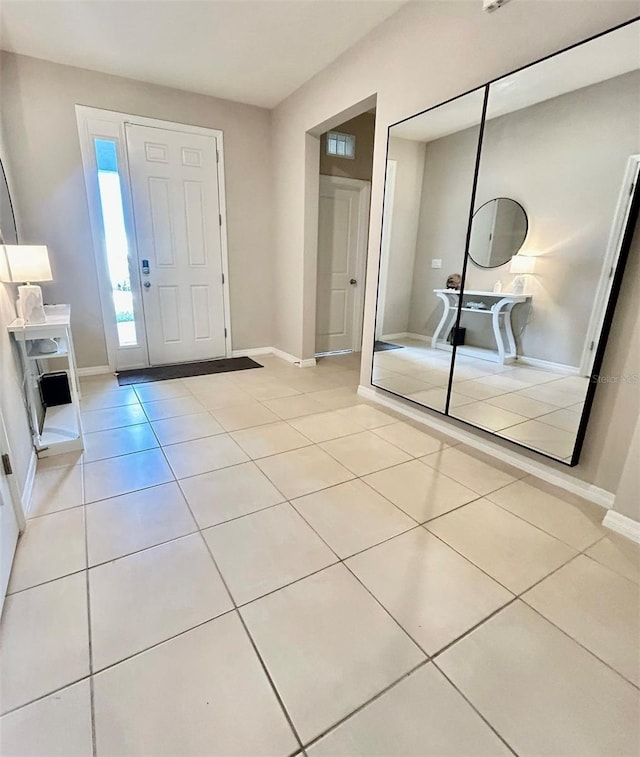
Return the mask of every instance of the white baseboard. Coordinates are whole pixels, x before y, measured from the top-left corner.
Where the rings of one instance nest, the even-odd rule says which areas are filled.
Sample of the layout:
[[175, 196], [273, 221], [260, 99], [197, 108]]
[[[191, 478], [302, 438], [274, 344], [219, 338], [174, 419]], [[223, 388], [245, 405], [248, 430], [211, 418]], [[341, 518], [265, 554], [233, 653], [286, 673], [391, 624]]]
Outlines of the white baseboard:
[[514, 451], [510, 450], [456, 426], [444, 420], [413, 408], [400, 401], [378, 392], [373, 388], [360, 385], [357, 393], [364, 398], [394, 410], [413, 420], [418, 422], [497, 459], [549, 483], [609, 510], [613, 505], [615, 494], [563, 472], [551, 469], [545, 463], [530, 459]]
[[[287, 361], [300, 367], [312, 367], [316, 365], [315, 357], [303, 360], [276, 348], [269, 346], [263, 347], [251, 348], [232, 351], [232, 357], [269, 355], [273, 355]], [[79, 377], [83, 377], [115, 373], [113, 369], [108, 365], [79, 368], [77, 372]]]
[[316, 365], [316, 361], [315, 357], [306, 359], [301, 359], [296, 357], [277, 348], [271, 347], [272, 354], [277, 357], [287, 361], [300, 367], [312, 367]]
[[631, 518], [613, 510], [609, 510], [605, 516], [602, 525], [607, 528], [624, 536], [637, 543], [640, 543], [640, 522], [636, 521]]
[[232, 357], [242, 357], [246, 356], [250, 357], [263, 355], [272, 354], [272, 347], [259, 347], [257, 348], [252, 348], [232, 351]]
[[27, 471], [25, 482], [21, 496], [21, 505], [25, 518], [27, 518], [29, 514], [33, 489], [35, 481], [38, 459], [35, 450], [32, 450]]
[[424, 335], [410, 332], [401, 332], [399, 333], [384, 335], [380, 338], [384, 341], [393, 341], [394, 339], [409, 338], [418, 341], [427, 342], [431, 342], [431, 336]]
[[[556, 371], [568, 375], [578, 375], [580, 371], [579, 367], [567, 365], [530, 357], [518, 356], [516, 361], [509, 363], [512, 365], [523, 364], [548, 370]], [[431, 342], [431, 336], [409, 332], [401, 332], [399, 333], [384, 335], [380, 338], [384, 341], [391, 341], [399, 339], [406, 338], [427, 343]]]
[[77, 369], [77, 373], [79, 377], [93, 376], [95, 375], [110, 374], [114, 372], [107, 364], [102, 366], [95, 366], [80, 368]]
[[553, 362], [524, 356], [518, 356], [515, 364], [520, 364], [520, 363], [534, 367], [539, 367], [543, 369], [550, 370], [570, 375], [578, 375], [580, 371], [578, 367]]
[[386, 341], [396, 339], [405, 338], [408, 336], [407, 332], [398, 332], [400, 333], [384, 334], [380, 337], [382, 341]]
[[233, 350], [232, 357], [267, 355], [272, 355], [300, 367], [312, 367], [316, 365], [316, 358], [302, 359], [298, 358], [275, 347], [262, 347], [258, 348], [251, 348], [243, 350]]

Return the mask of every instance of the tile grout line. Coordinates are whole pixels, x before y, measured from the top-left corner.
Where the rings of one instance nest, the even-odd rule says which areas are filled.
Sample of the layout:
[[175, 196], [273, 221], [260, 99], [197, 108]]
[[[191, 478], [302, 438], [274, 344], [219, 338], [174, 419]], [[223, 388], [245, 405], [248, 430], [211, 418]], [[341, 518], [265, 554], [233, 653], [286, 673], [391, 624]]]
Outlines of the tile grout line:
[[[543, 581], [558, 570], [559, 570], [578, 556], [580, 555], [578, 554], [584, 554], [585, 550], [589, 549], [597, 543], [602, 539], [606, 537], [606, 534], [601, 537], [601, 538], [597, 540], [592, 544], [591, 544], [583, 550], [577, 554], [573, 556], [565, 563], [557, 568], [553, 571], [547, 575], [543, 577], [543, 578], [531, 587], [530, 587], [523, 592], [524, 593], [530, 589], [534, 586]], [[283, 503], [276, 503], [275, 505], [267, 506], [267, 508], [262, 508], [265, 509], [269, 509], [269, 508], [277, 506], [277, 504], [284, 504], [284, 501], [285, 502], [289, 502], [296, 512], [303, 517], [303, 519], [316, 534], [320, 538], [324, 541], [315, 530], [304, 518], [300, 512], [299, 514], [299, 512], [293, 503], [293, 502], [290, 501], [285, 499], [283, 502]], [[420, 525], [424, 526], [426, 529], [426, 523], [430, 522], [431, 521], [426, 521], [426, 522], [422, 524], [418, 524], [410, 529], [407, 530], [412, 530]], [[83, 505], [85, 508], [85, 513], [84, 511], [85, 519], [85, 541], [86, 539], [86, 507], [89, 505]], [[197, 522], [196, 520], [196, 524], [198, 525], [198, 530], [201, 534], [204, 529], [202, 528], [201, 528]], [[515, 598], [508, 603], [509, 604], [510, 604], [515, 601], [515, 599], [522, 597], [520, 596], [522, 595], [517, 595], [517, 597], [513, 597]], [[375, 544], [377, 545], [372, 545], [371, 547], [365, 548], [368, 549], [372, 549], [379, 545], [380, 544]], [[470, 503], [466, 503], [454, 509], [459, 509]], [[362, 480], [362, 477], [356, 475], [355, 480]], [[384, 541], [386, 541], [390, 540], [390, 539], [400, 535], [401, 534], [396, 534], [388, 539]], [[539, 528], [533, 524], [532, 524], [527, 521], [524, 522], [526, 522], [530, 525], [536, 528]], [[248, 514], [241, 516], [238, 517], [246, 517], [249, 515], [253, 514], [254, 513], [248, 513]], [[215, 524], [215, 525], [210, 527], [206, 527], [206, 528], [210, 528], [215, 527], [218, 525], [224, 525], [222, 524]], [[457, 642], [461, 637], [457, 638], [459, 639], [454, 640], [451, 644], [457, 643]], [[188, 630], [192, 630], [193, 629], [187, 629], [187, 630], [177, 635], [182, 635], [182, 633], [184, 633], [188, 632]], [[233, 598], [230, 593], [229, 593], [231, 597], [233, 603], [235, 608], [235, 602], [233, 599]], [[299, 580], [304, 580], [302, 579], [309, 576], [306, 576], [300, 579], [297, 579], [297, 581], [291, 583], [295, 583]], [[359, 709], [360, 709], [365, 706], [366, 706], [367, 703], [363, 704]], [[520, 517], [515, 514], [516, 513], [510, 513], [516, 517]], [[256, 601], [263, 597], [258, 597], [260, 598], [256, 598], [256, 600], [252, 600], [252, 601]], [[480, 625], [484, 622], [489, 619], [488, 617], [485, 621], [481, 621]], [[426, 660], [420, 665], [426, 664], [427, 660]], [[60, 512], [58, 511], [54, 511], [54, 513], [46, 513], [49, 514], [55, 514], [55, 512]], [[471, 629], [466, 633], [470, 633], [470, 632], [475, 629]], [[88, 586], [88, 573], [87, 575], [87, 588]], [[211, 622], [211, 619], [205, 621], [205, 623], [207, 622]], [[336, 726], [330, 726], [332, 727], [328, 730], [331, 730]], [[334, 487], [325, 487], [325, 489], [332, 488]], [[602, 565], [602, 563], [598, 563], [600, 562], [596, 560], [596, 562], [601, 565]], [[500, 611], [501, 609], [505, 609], [504, 608], [500, 608], [496, 613]], [[540, 615], [544, 618], [544, 617], [541, 613], [537, 613]], [[546, 618], [544, 619], [548, 621], [548, 622], [552, 622]], [[545, 533], [547, 533], [548, 532], [544, 532], [543, 529], [539, 529]], [[67, 684], [64, 688], [72, 684]], [[315, 444], [316, 446], [320, 446], [316, 443], [312, 443]], [[145, 489], [148, 488], [153, 488], [151, 487], [144, 487]], [[414, 459], [419, 459], [414, 456], [413, 455]], [[102, 501], [106, 501], [104, 500], [99, 500], [96, 502]], [[562, 629], [558, 629], [560, 630], [564, 633], [565, 633]], [[405, 676], [410, 674], [404, 674], [406, 675], [402, 677], [407, 677]], [[554, 535], [548, 534], [549, 536], [553, 536]], [[87, 561], [88, 559], [88, 551], [87, 554]], [[343, 560], [339, 559], [339, 563], [340, 562]], [[120, 664], [118, 663], [123, 661], [121, 661], [120, 661], [117, 663], [114, 664]], [[322, 737], [318, 737], [314, 740], [317, 740], [317, 738], [321, 738]], [[324, 570], [326, 568], [323, 568], [320, 570]], [[224, 579], [221, 575], [223, 581], [224, 583]], [[273, 591], [277, 591], [280, 589], [277, 589]], [[158, 545], [151, 545], [154, 546], [160, 546]], [[162, 642], [159, 643], [165, 643], [163, 642], [167, 640], [165, 640]], [[597, 660], [601, 659], [596, 657]], [[252, 459], [252, 461], [255, 465], [255, 463]], [[338, 484], [336, 485], [332, 485], [335, 486], [340, 485]], [[484, 495], [480, 495], [481, 498]], [[84, 501], [84, 495], [83, 497], [83, 503]], [[231, 522], [229, 521], [225, 521], [225, 523], [227, 522]], [[557, 540], [557, 536], [552, 538], [556, 538]], [[172, 541], [176, 539], [173, 539], [169, 541]], [[617, 575], [617, 572], [616, 571], [612, 571], [615, 572]], [[565, 634], [571, 638], [568, 634]], [[573, 639], [571, 640], [575, 641], [577, 640]], [[148, 650], [142, 650], [143, 652]], [[375, 698], [377, 698], [378, 695], [377, 694]], [[365, 429], [368, 430], [372, 430], [372, 429]], [[70, 508], [64, 508], [67, 509], [72, 509]], [[36, 516], [39, 517], [44, 517], [42, 516]], [[178, 538], [183, 538], [181, 537], [175, 537]], [[230, 520], [236, 520], [234, 519], [236, 518], [232, 519]], [[407, 533], [405, 532], [407, 531], [403, 532], [401, 533]], [[354, 555], [350, 555], [349, 557], [350, 557]], [[464, 555], [462, 555], [460, 556], [464, 557]], [[214, 560], [214, 565], [215, 563], [215, 558]], [[195, 474], [198, 475], [202, 475], [200, 474]], [[253, 511], [256, 512], [260, 512], [258, 511]], [[441, 516], [436, 516], [439, 517], [443, 517]], [[449, 546], [451, 549], [450, 545], [446, 545]], [[375, 429], [373, 429], [373, 431], [375, 431]], [[443, 474], [441, 475], [445, 475], [447, 474]], [[353, 480], [355, 479], [351, 479], [349, 480]], [[84, 485], [84, 481], [83, 479], [83, 483]], [[178, 483], [179, 485], [179, 481], [178, 479]], [[115, 496], [119, 496], [121, 495], [117, 495]], [[392, 505], [395, 503], [391, 503]], [[365, 551], [367, 550], [363, 550], [361, 551]], [[359, 553], [355, 553], [353, 554], [357, 554]], [[213, 560], [213, 556], [212, 554], [212, 558]], [[347, 559], [349, 558], [345, 558], [343, 559]], [[217, 569], [217, 565], [216, 563], [216, 567]], [[218, 572], [220, 572], [219, 570], [218, 568]], [[54, 579], [52, 580], [56, 580], [58, 579]], [[285, 587], [281, 587], [279, 588], [283, 588]], [[261, 596], [265, 596], [267, 595], [263, 595]], [[237, 610], [238, 610], [237, 606], [236, 609]], [[240, 615], [239, 611], [238, 614], [239, 615]], [[126, 658], [124, 659], [128, 659], [130, 658]], [[392, 686], [394, 685], [396, 684], [392, 684]], [[21, 708], [17, 708], [15, 709], [19, 709]], [[347, 716], [347, 718], [349, 717], [351, 716]], [[284, 418], [283, 421], [284, 419], [286, 423], [286, 421]], [[396, 507], [398, 506], [393, 505]], [[534, 609], [535, 611], [535, 608], [531, 608]], [[578, 643], [579, 645], [579, 642], [575, 642]], [[279, 453], [278, 453], [276, 454], [281, 454]], [[231, 467], [229, 466], [228, 466], [226, 467]], [[219, 469], [217, 470], [222, 470], [220, 469]], [[265, 476], [267, 475], [265, 474], [264, 474]], [[505, 485], [508, 486], [508, 485], [509, 484]], [[136, 490], [135, 490], [133, 491], [138, 491]], [[110, 499], [108, 498], [107, 498], [105, 499]], [[477, 501], [475, 500], [474, 500], [472, 501]], [[91, 503], [90, 503], [88, 504], [93, 504]], [[493, 504], [498, 504], [496, 503], [495, 503]], [[194, 532], [193, 532], [191, 533], [196, 533]], [[560, 540], [558, 541], [563, 541], [561, 540]], [[570, 545], [569, 545], [567, 546], [572, 546]], [[133, 553], [131, 554], [136, 554], [134, 553]], [[469, 559], [467, 558], [466, 558], [464, 559]], [[475, 565], [476, 564], [472, 563], [473, 564]], [[479, 567], [477, 566], [476, 566], [474, 567]], [[494, 579], [493, 579], [494, 581], [496, 580]], [[292, 585], [290, 584], [289, 584], [287, 585]], [[246, 603], [244, 604], [249, 604], [247, 603]], [[219, 616], [218, 616], [216, 617], [221, 617]], [[439, 654], [439, 653], [440, 652], [436, 653]], [[134, 655], [133, 655], [131, 656], [136, 656]], [[616, 671], [615, 671], [613, 672], [618, 672]], [[79, 680], [84, 680], [82, 679], [81, 679]], [[21, 706], [26, 706], [24, 705], [23, 705]], [[166, 460], [166, 455], [165, 458]], [[443, 514], [444, 515], [447, 513]], [[206, 544], [206, 539], [205, 542]], [[330, 546], [329, 548], [331, 549]], [[226, 587], [226, 582], [225, 585]], [[228, 592], [228, 587], [227, 590]], [[178, 417], [180, 417], [179, 415]], [[184, 417], [183, 415], [182, 417]], [[133, 425], [135, 425], [134, 423]], [[366, 483], [365, 481], [364, 483]], [[320, 489], [319, 491], [321, 491]], [[303, 496], [305, 496], [304, 494]], [[486, 496], [485, 494], [484, 496]], [[398, 509], [400, 509], [399, 507]], [[503, 509], [505, 509], [504, 507]], [[509, 510], [508, 512], [510, 512]], [[411, 517], [410, 515], [409, 517]], [[523, 518], [522, 520], [524, 520]], [[435, 535], [434, 533], [433, 535]], [[319, 572], [318, 570], [317, 572]], [[493, 578], [492, 576], [491, 578]], [[489, 617], [491, 617], [490, 615]], [[553, 625], [555, 625], [554, 623]], [[174, 636], [173, 638], [175, 638]], [[157, 646], [156, 644], [155, 646]], [[443, 651], [442, 649], [441, 651]], [[587, 651], [589, 651], [588, 649]], [[593, 654], [592, 652], [591, 654]], [[341, 720], [340, 722], [342, 722]], [[313, 743], [312, 741], [311, 743]], [[162, 448], [162, 445], [161, 446]], [[334, 564], [335, 566], [335, 563]], [[88, 568], [87, 569], [88, 571]], [[95, 746], [94, 747], [95, 749]]]
[[[271, 688], [278, 702], [288, 724], [300, 748], [304, 751], [302, 741], [297, 731], [271, 676], [263, 659], [258, 650], [256, 645], [245, 623], [244, 619], [238, 609], [234, 596], [230, 590], [226, 580], [216, 561], [210, 546], [204, 536], [200, 528], [198, 532], [203, 544], [210, 557], [214, 567], [223, 585], [232, 604], [233, 610], [238, 618], [255, 653]], [[186, 505], [190, 512], [195, 523], [199, 526], [198, 522], [186, 497], [179, 486]], [[164, 450], [161, 448], [164, 456]]]
[[218, 573], [233, 606], [232, 610], [238, 618], [245, 632], [247, 638], [257, 658], [265, 676], [292, 732], [301, 750], [304, 750], [303, 743], [294, 725], [291, 717], [282, 699], [253, 638], [249, 631], [244, 618], [240, 612], [239, 608], [223, 574], [218, 565], [211, 548], [201, 531], [200, 536], [205, 548], [209, 554], [215, 568]]
[[125, 657], [87, 674], [55, 688], [28, 701], [2, 713], [0, 718], [10, 714], [49, 697], [83, 681], [87, 681], [128, 661], [144, 654], [154, 649], [178, 638], [211, 622], [227, 615], [234, 611], [234, 607], [219, 614], [202, 621], [195, 625], [152, 644], [148, 647], [134, 652]]
[[381, 698], [391, 690], [422, 668], [430, 664], [431, 660], [428, 657], [418, 663], [406, 672], [386, 686], [381, 690], [343, 717], [336, 721], [320, 733], [305, 743], [304, 750], [315, 745], [330, 733], [334, 731], [346, 722], [377, 700]]
[[[339, 562], [343, 562], [343, 558], [339, 558], [337, 562], [331, 564], [323, 567], [309, 574], [307, 574], [284, 585], [276, 588], [276, 589], [254, 598], [246, 602], [241, 605], [237, 606], [237, 608], [244, 607], [262, 599], [265, 597], [278, 591], [281, 589], [285, 588], [301, 581], [323, 571], [324, 570], [329, 567], [335, 566], [335, 565], [341, 563]], [[457, 637], [448, 644], [443, 648], [434, 653], [431, 659], [432, 659], [438, 656], [444, 651], [455, 644], [456, 643], [469, 634], [478, 627], [488, 620], [507, 606], [515, 601], [516, 599], [521, 598], [521, 594], [515, 596], [508, 602], [504, 605], [499, 608], [488, 616], [482, 620], [477, 624], [471, 628], [466, 631], [458, 637]], [[205, 623], [209, 622], [227, 613], [222, 613], [221, 615], [215, 616], [212, 618], [210, 618], [197, 625], [184, 630], [172, 636], [167, 639], [161, 641], [135, 653], [124, 658], [108, 666], [106, 666], [98, 672], [101, 672], [106, 669], [107, 669], [127, 660], [134, 656], [136, 656], [165, 642], [183, 634], [198, 627], [199, 625], [203, 625]], [[360, 552], [350, 555], [346, 558], [344, 558], [344, 560], [349, 559], [349, 558], [368, 550], [372, 549], [387, 541], [389, 541], [397, 536], [403, 535], [402, 534], [402, 533], [406, 533], [411, 530], [415, 530], [415, 528], [419, 527], [419, 524], [410, 529], [399, 534], [394, 535], [385, 540], [384, 541], [366, 548]], [[551, 575], [559, 570], [578, 556], [578, 554], [572, 556], [568, 561], [555, 569], [549, 574], [545, 576], [538, 581], [530, 587], [529, 587], [522, 592], [522, 594], [527, 592], [529, 589], [545, 580]], [[417, 644], [415, 641], [407, 631], [400, 625], [398, 621], [395, 621], [395, 617], [391, 616], [396, 623], [400, 626], [405, 633], [410, 637], [412, 641]], [[560, 628], [557, 629], [559, 630], [581, 646], [583, 646], [581, 643], [576, 640]], [[605, 661], [601, 660], [593, 653], [589, 650], [585, 648], [588, 652], [594, 656], [599, 660], [609, 667], [611, 667]], [[269, 506], [264, 509], [270, 509], [274, 507], [278, 506], [278, 504], [285, 504], [287, 503], [292, 505], [293, 506], [291, 502], [285, 502], [278, 503], [275, 505]], [[309, 526], [318, 536], [323, 542], [324, 540], [320, 535], [315, 532], [315, 529], [307, 523]], [[624, 678], [624, 676], [617, 671], [615, 669], [611, 668], [612, 670], [620, 675]], [[184, 538], [184, 536], [188, 536], [186, 535], [185, 535], [181, 537], [175, 537], [177, 538], [170, 541], [174, 541], [180, 538]], [[464, 559], [468, 561], [468, 558], [464, 557], [464, 555], [460, 555]], [[541, 616], [549, 622], [551, 622], [545, 616]], [[493, 581], [497, 580], [490, 576], [488, 577], [492, 579]], [[382, 604], [377, 600], [374, 595], [374, 599], [380, 604]], [[391, 614], [386, 610], [383, 605], [383, 609], [389, 614]], [[301, 514], [299, 513], [305, 522], [307, 522]], [[192, 535], [197, 532], [192, 532], [192, 533], [187, 535], [191, 535]], [[332, 552], [333, 550], [329, 546], [327, 543], [327, 545]], [[475, 566], [475, 567], [479, 567], [473, 563], [471, 564]], [[370, 593], [366, 586], [364, 588]], [[232, 602], [233, 600], [235, 605], [235, 602], [232, 596]], [[635, 686], [630, 680], [629, 683], [630, 683]], [[150, 547], [149, 546], [148, 550], [154, 547]], [[422, 649], [419, 644], [417, 645]], [[146, 551], [146, 549], [145, 550], [139, 550], [142, 551]], [[240, 516], [243, 517], [248, 517], [246, 516]], [[161, 546], [159, 545], [153, 545], [156, 546]], [[357, 577], [356, 575], [356, 579], [359, 580]], [[206, 529], [201, 529], [204, 530], [208, 530]], [[296, 512], [298, 512], [297, 510], [296, 508]], [[218, 525], [222, 525], [224, 524], [220, 524]], [[133, 553], [131, 554], [135, 554], [137, 553]], [[218, 572], [220, 572], [219, 570], [218, 568]], [[496, 583], [500, 583], [498, 582], [496, 581]], [[225, 581], [225, 585], [226, 587], [226, 583]], [[509, 590], [507, 589], [507, 591], [511, 591]], [[556, 625], [554, 624], [552, 623], [552, 625]], [[506, 587], [502, 587], [505, 588], [506, 590]], [[230, 591], [229, 594], [231, 594]], [[625, 680], [627, 680], [626, 677]], [[210, 528], [212, 527], [207, 527]], [[589, 548], [588, 546], [587, 549]], [[53, 579], [56, 580], [58, 579]], [[534, 609], [536, 608], [531, 608]], [[542, 613], [537, 613], [540, 614]]]
[[[337, 558], [337, 562], [318, 571], [316, 573], [337, 565], [342, 565], [350, 574], [366, 591], [400, 629], [404, 634], [425, 656], [429, 660], [430, 656], [423, 648], [382, 603], [351, 569], [346, 563], [346, 559], [350, 559], [353, 555], [345, 559], [341, 558], [322, 536], [316, 530], [298, 510], [294, 507], [295, 510], [307, 525]], [[303, 578], [291, 583], [299, 583]], [[411, 528], [403, 534], [415, 529]]]
[[89, 683], [90, 714], [92, 747], [92, 756], [96, 757], [97, 753], [97, 744], [95, 718], [95, 696], [93, 674], [93, 649], [92, 634], [91, 611], [91, 603], [89, 577], [88, 523], [86, 505], [84, 505], [85, 493], [84, 462], [80, 463], [82, 469], [81, 486], [83, 526], [84, 534], [85, 568], [85, 585], [87, 616], [87, 628], [89, 675], [88, 677]]
[[517, 757], [518, 757], [518, 753], [515, 750], [499, 732], [496, 728], [481, 712], [456, 684], [451, 680], [437, 663], [434, 659], [432, 663], [435, 667], [454, 689], [467, 703], [471, 708], [510, 751]]
[[[209, 553], [218, 573], [233, 604], [235, 610], [240, 620], [266, 676], [294, 735], [304, 754], [305, 748], [291, 717], [272, 678], [253, 638], [249, 630], [232, 593], [229, 588], [222, 572], [217, 564], [211, 548], [200, 529], [200, 535]], [[420, 665], [425, 664], [430, 658], [411, 636], [368, 589], [360, 581], [352, 572], [349, 568], [345, 565], [350, 574], [361, 584], [374, 600], [392, 620], [396, 625], [425, 656], [425, 660], [420, 663]], [[328, 568], [344, 562], [306, 520], [302, 514], [293, 506], [289, 500], [285, 501], [302, 519], [307, 525], [337, 558], [337, 562], [321, 568], [310, 575], [314, 575]], [[310, 576], [306, 575], [287, 585], [296, 583]], [[187, 505], [191, 512], [193, 519], [197, 521], [187, 500]], [[256, 598], [251, 602], [257, 601], [269, 595], [263, 595]], [[286, 587], [282, 586], [275, 589], [271, 594]], [[251, 605], [250, 601], [241, 606]], [[336, 726], [334, 725], [329, 730]], [[364, 707], [366, 703], [361, 706]], [[420, 526], [416, 525], [416, 528]]]

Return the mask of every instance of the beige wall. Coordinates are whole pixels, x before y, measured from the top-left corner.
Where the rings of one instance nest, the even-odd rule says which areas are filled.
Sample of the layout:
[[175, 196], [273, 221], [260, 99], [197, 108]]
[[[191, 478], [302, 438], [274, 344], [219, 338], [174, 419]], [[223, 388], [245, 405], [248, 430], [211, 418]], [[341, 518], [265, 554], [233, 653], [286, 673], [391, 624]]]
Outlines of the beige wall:
[[46, 300], [71, 303], [75, 345], [80, 366], [106, 365], [107, 357], [75, 114], [77, 104], [219, 129], [224, 132], [231, 308], [233, 349], [271, 345], [274, 300], [272, 295], [273, 265], [271, 183], [270, 114], [268, 110], [11, 54], [3, 53], [0, 82], [5, 123], [5, 140], [14, 170], [14, 201], [19, 211], [22, 242], [47, 242], [51, 252], [54, 283], [43, 287]]
[[[407, 5], [279, 105], [273, 113], [273, 134], [276, 248], [276, 297], [279, 302], [275, 325], [275, 346], [302, 357], [312, 357], [314, 331], [305, 327], [315, 311], [315, 278], [308, 274], [316, 265], [311, 233], [305, 237], [305, 220], [313, 222], [312, 203], [305, 191], [312, 184], [305, 174], [309, 145], [305, 134], [357, 103], [376, 95], [376, 128], [361, 382], [368, 386], [373, 335], [387, 127], [397, 121], [555, 51], [636, 16], [639, 4], [622, 0], [605, 0], [582, 3], [559, 0], [532, 0], [510, 3], [494, 14], [484, 13], [476, 0], [450, 2], [415, 2]], [[627, 447], [634, 432], [629, 419], [637, 408], [637, 387], [599, 387], [582, 460], [572, 475], [614, 492], [617, 488]], [[631, 341], [640, 344], [637, 320], [640, 277], [626, 279], [605, 363], [605, 370], [622, 372]], [[549, 463], [550, 467], [566, 470], [564, 466]]]
[[636, 424], [636, 426], [622, 473], [613, 509], [618, 512], [636, 521], [640, 521], [640, 468], [638, 464], [640, 457], [640, 418]]
[[[536, 255], [536, 269], [526, 285], [533, 296], [533, 312], [521, 338], [521, 353], [532, 358], [579, 367], [610, 230], [629, 156], [640, 153], [638, 118], [640, 111], [640, 72], [633, 72], [572, 92], [486, 122], [475, 208], [496, 197], [512, 197], [524, 207], [530, 224], [522, 252]], [[427, 144], [420, 225], [416, 249], [412, 304], [407, 331], [431, 336], [440, 317], [442, 307], [432, 289], [443, 285], [448, 273], [461, 272], [478, 134], [478, 129], [470, 129]], [[509, 273], [509, 264], [486, 271], [469, 262], [466, 289], [490, 291], [498, 279], [506, 292], [515, 277]], [[467, 343], [483, 347], [493, 347], [491, 330], [485, 320], [463, 313], [462, 326], [467, 328]], [[443, 258], [443, 270], [431, 269], [431, 258]]]
[[331, 129], [332, 130], [356, 136], [356, 151], [354, 159], [343, 158], [326, 155], [326, 133], [320, 136], [320, 174], [370, 181], [372, 176], [375, 123], [375, 115], [367, 112]]

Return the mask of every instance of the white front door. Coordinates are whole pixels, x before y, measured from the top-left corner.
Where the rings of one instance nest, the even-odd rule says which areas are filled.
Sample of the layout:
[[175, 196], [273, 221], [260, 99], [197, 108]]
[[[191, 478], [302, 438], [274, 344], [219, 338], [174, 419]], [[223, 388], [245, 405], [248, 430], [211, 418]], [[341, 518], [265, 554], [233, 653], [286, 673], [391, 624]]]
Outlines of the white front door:
[[217, 157], [217, 138], [160, 128], [127, 124], [126, 133], [138, 259], [142, 283], [142, 295], [150, 365], [210, 359], [225, 356], [225, 331], [220, 207], [216, 165]]
[[369, 182], [327, 176], [320, 176], [318, 243], [318, 267], [316, 313], [316, 353], [355, 349], [360, 349], [364, 280], [364, 261], [366, 246], [369, 204]]

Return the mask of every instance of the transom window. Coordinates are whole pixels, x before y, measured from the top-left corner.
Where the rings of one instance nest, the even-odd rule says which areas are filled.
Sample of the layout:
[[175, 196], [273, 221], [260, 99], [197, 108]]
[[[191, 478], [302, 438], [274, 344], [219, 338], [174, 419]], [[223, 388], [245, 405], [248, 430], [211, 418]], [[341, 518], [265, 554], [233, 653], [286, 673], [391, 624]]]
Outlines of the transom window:
[[327, 155], [351, 159], [355, 159], [355, 150], [356, 136], [337, 132], [329, 132], [327, 135], [326, 149]]

